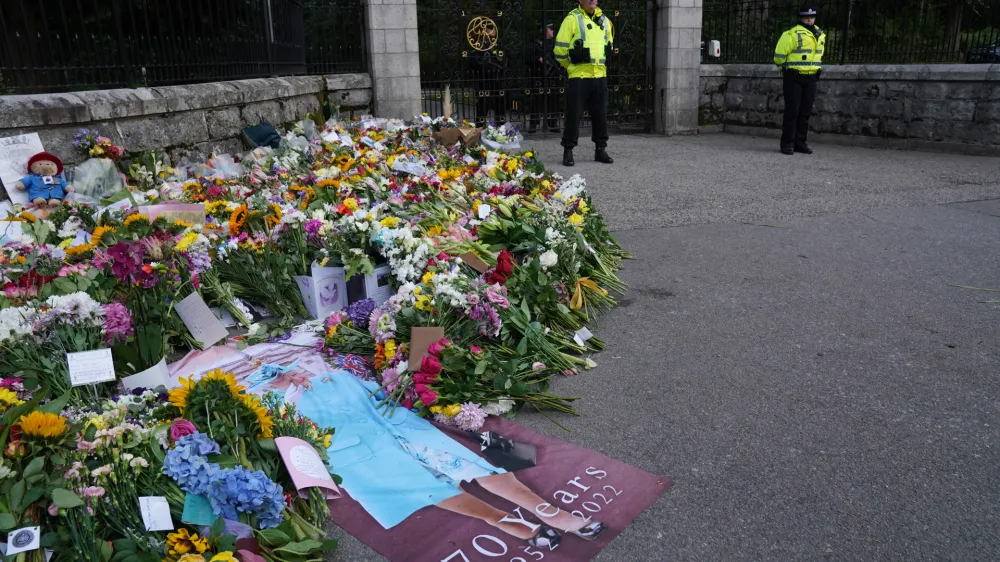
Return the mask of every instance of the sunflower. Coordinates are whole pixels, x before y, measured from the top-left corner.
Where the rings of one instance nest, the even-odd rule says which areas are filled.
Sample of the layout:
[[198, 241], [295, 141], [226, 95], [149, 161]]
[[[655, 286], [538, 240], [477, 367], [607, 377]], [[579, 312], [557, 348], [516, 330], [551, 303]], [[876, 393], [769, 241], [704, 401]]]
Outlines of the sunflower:
[[234, 234], [238, 233], [245, 223], [248, 217], [249, 213], [248, 207], [244, 204], [239, 206], [234, 210], [232, 212], [229, 219], [230, 234]]
[[147, 215], [140, 213], [135, 213], [130, 215], [125, 219], [123, 224], [127, 228], [131, 227], [134, 223], [143, 222], [148, 225], [150, 223], [150, 219]]
[[197, 383], [194, 379], [194, 374], [185, 379], [182, 376], [179, 380], [180, 386], [174, 388], [169, 391], [168, 398], [171, 404], [179, 409], [182, 414], [185, 410], [186, 404], [190, 391], [194, 389]]
[[67, 257], [72, 256], [83, 254], [90, 251], [94, 249], [94, 245], [85, 243], [66, 248], [65, 251]]
[[44, 438], [53, 438], [58, 437], [64, 434], [67, 428], [66, 419], [56, 414], [34, 411], [21, 417], [18, 422], [24, 434], [30, 436], [36, 436]]
[[265, 407], [256, 396], [248, 394], [242, 394], [239, 397], [245, 406], [256, 415], [260, 428], [260, 433], [257, 437], [266, 439], [273, 437], [273, 429], [274, 423]]
[[316, 193], [314, 189], [308, 187], [304, 189], [304, 197], [303, 202], [301, 206], [301, 210], [305, 211], [309, 204], [316, 199]]
[[116, 229], [110, 226], [99, 226], [94, 229], [91, 239], [90, 243], [96, 246], [102, 242], [105, 235], [115, 233]]
[[266, 216], [265, 221], [269, 228], [273, 228], [277, 226], [282, 219], [283, 215], [280, 206], [274, 203], [270, 203], [269, 206], [273, 214]]
[[166, 538], [167, 546], [167, 553], [172, 556], [181, 555], [185, 555], [193, 550], [200, 554], [205, 552], [209, 546], [207, 538], [201, 538], [196, 533], [192, 534], [185, 528], [180, 528], [174, 533], [168, 533]]
[[193, 223], [188, 222], [180, 219], [178, 219], [173, 222], [173, 226], [181, 228], [189, 228], [193, 227]]
[[233, 396], [238, 396], [240, 392], [244, 391], [246, 387], [237, 384], [234, 373], [224, 371], [221, 369], [214, 369], [206, 372], [202, 380], [207, 381], [222, 381], [226, 383]]

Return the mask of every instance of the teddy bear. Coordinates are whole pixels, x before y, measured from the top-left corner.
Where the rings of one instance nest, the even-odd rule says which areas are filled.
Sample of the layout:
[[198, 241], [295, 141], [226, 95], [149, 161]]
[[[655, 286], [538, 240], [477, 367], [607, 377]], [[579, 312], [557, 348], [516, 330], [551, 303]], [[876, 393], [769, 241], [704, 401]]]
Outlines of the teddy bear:
[[59, 206], [68, 193], [72, 192], [74, 188], [61, 177], [63, 170], [63, 163], [58, 157], [46, 152], [41, 152], [32, 156], [27, 163], [29, 175], [16, 182], [15, 189], [22, 191], [27, 190], [29, 199], [37, 207], [42, 207], [46, 205], [53, 207]]

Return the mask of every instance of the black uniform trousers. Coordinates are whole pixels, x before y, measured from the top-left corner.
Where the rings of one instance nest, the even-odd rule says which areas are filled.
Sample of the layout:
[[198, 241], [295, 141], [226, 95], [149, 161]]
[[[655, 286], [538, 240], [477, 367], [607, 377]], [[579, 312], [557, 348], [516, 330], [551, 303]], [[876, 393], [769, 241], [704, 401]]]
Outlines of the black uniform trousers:
[[561, 143], [565, 148], [573, 148], [578, 144], [579, 136], [579, 123], [585, 110], [589, 112], [592, 125], [592, 139], [597, 148], [606, 148], [608, 139], [607, 122], [607, 107], [608, 95], [606, 78], [572, 78], [567, 81], [566, 94], [566, 121]]
[[808, 125], [817, 92], [818, 76], [800, 74], [796, 72], [784, 70], [783, 91], [785, 102], [781, 143], [782, 148], [804, 147], [807, 141]]

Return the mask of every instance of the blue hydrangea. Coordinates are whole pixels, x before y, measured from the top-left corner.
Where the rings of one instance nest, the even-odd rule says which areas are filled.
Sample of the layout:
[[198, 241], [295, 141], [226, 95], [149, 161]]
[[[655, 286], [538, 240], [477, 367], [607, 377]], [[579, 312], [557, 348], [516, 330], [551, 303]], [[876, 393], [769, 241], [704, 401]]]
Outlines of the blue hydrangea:
[[249, 470], [240, 466], [222, 471], [222, 477], [214, 482], [208, 495], [215, 513], [231, 520], [238, 520], [240, 514], [255, 515], [258, 529], [275, 528], [283, 522], [282, 512], [285, 505], [285, 500], [282, 488], [266, 476], [265, 472]]
[[194, 433], [177, 440], [175, 448], [168, 452], [164, 460], [163, 473], [177, 482], [181, 489], [192, 494], [207, 495], [213, 482], [220, 478], [222, 472], [217, 464], [209, 462], [206, 455], [220, 453], [219, 445], [206, 435], [201, 433]]

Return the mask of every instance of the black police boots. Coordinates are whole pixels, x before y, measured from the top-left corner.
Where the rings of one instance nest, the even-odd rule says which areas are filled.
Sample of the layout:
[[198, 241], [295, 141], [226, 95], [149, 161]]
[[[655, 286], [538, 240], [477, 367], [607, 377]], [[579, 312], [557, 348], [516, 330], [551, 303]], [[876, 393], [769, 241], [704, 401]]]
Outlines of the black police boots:
[[597, 148], [595, 152], [595, 161], [606, 164], [611, 164], [615, 161], [609, 156], [604, 148]]
[[574, 166], [575, 164], [573, 154], [573, 149], [568, 147], [564, 147], [563, 166]]
[[798, 145], [794, 147], [794, 152], [806, 154], [813, 154], [813, 150], [805, 144], [801, 144], [803, 145]]
[[794, 155], [795, 152], [792, 147], [785, 146], [781, 146], [781, 153], [785, 155]]

